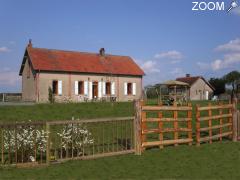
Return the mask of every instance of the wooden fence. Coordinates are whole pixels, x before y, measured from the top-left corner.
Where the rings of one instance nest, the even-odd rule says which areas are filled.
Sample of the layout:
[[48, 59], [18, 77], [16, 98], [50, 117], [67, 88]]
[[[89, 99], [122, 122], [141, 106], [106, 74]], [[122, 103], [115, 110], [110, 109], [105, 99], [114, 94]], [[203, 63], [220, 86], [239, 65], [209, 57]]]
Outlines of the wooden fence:
[[211, 144], [213, 140], [217, 140], [218, 138], [221, 142], [223, 137], [232, 137], [233, 132], [232, 129], [232, 119], [233, 115], [232, 114], [232, 108], [233, 108], [232, 104], [224, 104], [214, 105], [208, 104], [210, 105], [203, 107], [199, 107], [197, 104], [196, 111], [196, 137], [197, 145], [200, 145], [201, 142], [208, 142]]
[[94, 119], [88, 120], [79, 120], [47, 122], [47, 131], [51, 132], [55, 132], [57, 131], [62, 133], [50, 133], [48, 137], [47, 162], [59, 162], [68, 160], [73, 159], [88, 159], [109, 156], [123, 154], [134, 153], [133, 124], [134, 117], [125, 117], [123, 118]]
[[1, 149], [1, 161], [2, 165], [32, 166], [33, 165], [57, 163], [72, 159], [86, 159], [117, 155], [130, 153], [134, 153], [134, 117], [125, 117], [121, 118], [94, 119], [61, 121], [41, 122], [18, 123], [12, 124], [4, 124], [0, 125], [1, 129], [0, 143]]
[[136, 150], [137, 154], [141, 154], [141, 153], [145, 148], [150, 147], [159, 146], [157, 147], [162, 148], [166, 145], [175, 145], [187, 143], [187, 144], [191, 145], [193, 140], [192, 137], [192, 107], [190, 103], [188, 106], [177, 106], [175, 103], [174, 106], [161, 106], [163, 105], [155, 106], [149, 106], [145, 105], [141, 102], [136, 104], [136, 120], [141, 122], [135, 124], [140, 127], [136, 128], [138, 132], [138, 136], [141, 137], [135, 141], [140, 142], [136, 144], [137, 149]]
[[[169, 145], [190, 144], [194, 143], [192, 135], [194, 130], [192, 126], [192, 105], [184, 106], [162, 106], [164, 105], [150, 106], [146, 105], [141, 101], [135, 101], [135, 117], [128, 117], [78, 120], [39, 122], [18, 123], [6, 124], [0, 124], [0, 152], [1, 154], [0, 161], [2, 165], [32, 166], [41, 164], [45, 165], [62, 162], [73, 159], [88, 159], [122, 154], [133, 153], [140, 155], [146, 148], [156, 147], [163, 148]], [[215, 140], [223, 141], [223, 138], [230, 138], [235, 142], [240, 136], [240, 114], [237, 110], [236, 101], [232, 104], [226, 104], [210, 105], [202, 107], [197, 105], [196, 110], [196, 144], [199, 145], [203, 142], [207, 142], [211, 143]]]
[[0, 102], [18, 102], [22, 100], [22, 94], [20, 93], [0, 93]]
[[0, 124], [1, 132], [0, 136], [1, 156], [1, 163], [2, 165], [19, 164], [30, 164], [31, 162], [31, 165], [38, 163], [42, 164], [42, 163], [46, 162], [46, 151], [44, 147], [44, 134], [46, 137], [45, 130], [45, 123], [43, 122], [30, 122], [26, 123], [20, 123], [4, 124]]

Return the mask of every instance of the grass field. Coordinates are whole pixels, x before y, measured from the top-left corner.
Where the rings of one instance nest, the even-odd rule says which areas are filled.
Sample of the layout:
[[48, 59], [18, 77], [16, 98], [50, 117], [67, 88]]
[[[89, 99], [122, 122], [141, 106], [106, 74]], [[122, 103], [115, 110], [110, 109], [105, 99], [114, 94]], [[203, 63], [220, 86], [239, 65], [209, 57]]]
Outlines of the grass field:
[[[119, 103], [96, 103], [64, 104], [38, 104], [30, 106], [0, 106], [0, 123], [3, 122], [27, 121], [30, 120], [35, 121], [44, 120], [42, 121], [61, 120], [69, 120], [73, 117], [82, 119], [83, 118], [120, 117], [130, 116], [134, 116], [134, 107], [133, 103], [129, 102], [123, 102]], [[196, 104], [207, 105], [209, 101], [192, 101], [193, 109], [193, 119], [195, 116], [195, 108]], [[157, 100], [150, 100], [148, 104], [155, 104]], [[238, 107], [240, 110], [240, 103]]]
[[239, 179], [240, 175], [240, 144], [229, 142], [227, 143], [215, 143], [211, 145], [206, 144], [199, 147], [194, 146], [190, 147], [186, 146], [172, 147], [164, 148], [162, 151], [157, 149], [153, 150], [145, 151], [142, 156], [130, 155], [119, 156], [83, 161], [70, 161], [63, 164], [53, 165], [48, 167], [44, 167], [32, 169], [0, 169], [0, 179], [152, 179], [169, 178], [192, 179]]
[[108, 103], [96, 103], [64, 104], [38, 104], [30, 106], [0, 106], [0, 122], [28, 121], [28, 120], [37, 121], [41, 120], [45, 121], [58, 120], [71, 120], [72, 117], [83, 119], [84, 118], [92, 118], [115, 117], [120, 117], [133, 116], [134, 110], [133, 103], [125, 102], [115, 103], [114, 104]]
[[[71, 161], [61, 164], [31, 169], [0, 168], [0, 179], [87, 179], [148, 179], [171, 178], [191, 179], [195, 178], [202, 179], [240, 179], [240, 143], [235, 143], [228, 141], [222, 143], [204, 144], [199, 147], [182, 145], [177, 147], [167, 147], [162, 150], [154, 149], [145, 151], [142, 156], [128, 155], [103, 158], [94, 160], [78, 161]], [[42, 104], [30, 106], [6, 106], [0, 107], [0, 122], [8, 122], [34, 120], [64, 120], [69, 119], [73, 116], [76, 118], [88, 118], [109, 117], [132, 116], [134, 113], [133, 103], [116, 103], [112, 105], [111, 103], [84, 103], [82, 104], [54, 104], [52, 105]], [[196, 104], [207, 105], [208, 102], [205, 101], [201, 102], [193, 102], [193, 107]], [[195, 110], [192, 115], [195, 116]]]

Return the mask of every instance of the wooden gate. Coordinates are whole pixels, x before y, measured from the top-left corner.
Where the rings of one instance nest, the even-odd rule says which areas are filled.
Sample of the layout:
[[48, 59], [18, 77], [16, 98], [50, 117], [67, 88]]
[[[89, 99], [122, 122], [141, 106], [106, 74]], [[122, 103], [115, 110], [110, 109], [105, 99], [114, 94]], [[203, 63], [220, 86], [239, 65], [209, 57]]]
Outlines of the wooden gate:
[[163, 105], [155, 106], [150, 106], [144, 105], [142, 101], [141, 103], [137, 103], [136, 108], [136, 118], [138, 118], [140, 122], [136, 126], [137, 129], [134, 129], [138, 132], [136, 136], [136, 142], [140, 142], [136, 146], [137, 155], [141, 153], [144, 149], [148, 147], [156, 147], [162, 148], [167, 145], [172, 145], [177, 146], [178, 144], [182, 144], [186, 143], [192, 146], [192, 107], [190, 103], [188, 106], [177, 106], [175, 103], [174, 106], [161, 106]]
[[237, 138], [238, 134], [237, 115], [237, 104], [235, 100], [232, 104], [224, 104], [220, 103], [216, 105], [211, 105], [213, 104], [209, 103], [208, 106], [200, 107], [198, 104], [196, 107], [196, 139], [198, 147], [202, 142], [208, 142], [211, 144], [214, 140], [218, 141], [222, 141], [224, 137], [225, 138], [228, 138], [234, 141], [237, 141], [238, 137]]

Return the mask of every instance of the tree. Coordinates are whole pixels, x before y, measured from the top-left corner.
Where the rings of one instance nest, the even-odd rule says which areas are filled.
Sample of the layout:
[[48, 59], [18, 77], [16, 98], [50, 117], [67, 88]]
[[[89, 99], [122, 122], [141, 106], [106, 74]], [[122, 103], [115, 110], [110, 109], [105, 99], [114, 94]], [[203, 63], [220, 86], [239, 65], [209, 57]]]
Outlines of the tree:
[[236, 71], [233, 71], [223, 76], [223, 78], [225, 81], [227, 85], [231, 85], [232, 87], [231, 95], [231, 99], [233, 99], [235, 97], [236, 91], [236, 84], [237, 82], [240, 78], [240, 72]]
[[55, 101], [55, 99], [52, 88], [50, 86], [48, 89], [48, 99], [50, 103], [54, 103]]
[[209, 81], [210, 84], [215, 88], [214, 93], [214, 95], [219, 95], [223, 93], [225, 93], [225, 83], [226, 83], [224, 79], [222, 78], [211, 78]]

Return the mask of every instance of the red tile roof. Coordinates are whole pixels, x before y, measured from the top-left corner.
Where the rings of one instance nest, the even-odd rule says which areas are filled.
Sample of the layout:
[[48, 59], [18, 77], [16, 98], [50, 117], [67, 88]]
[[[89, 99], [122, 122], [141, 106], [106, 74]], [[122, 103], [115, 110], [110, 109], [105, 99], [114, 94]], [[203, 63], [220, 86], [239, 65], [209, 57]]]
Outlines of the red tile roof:
[[[30, 47], [28, 46], [25, 53], [29, 55], [32, 66], [34, 70], [46, 71], [67, 72], [71, 72], [94, 73], [106, 74], [125, 75], [140, 76], [145, 75], [143, 71], [133, 60], [133, 59], [127, 56], [122, 56], [108, 55], [102, 56], [96, 53], [91, 53], [68, 51], [47, 49]], [[25, 60], [24, 60], [19, 74], [21, 75], [22, 73]]]
[[191, 86], [199, 79], [203, 79], [201, 80], [205, 81], [205, 83], [209, 85], [209, 87], [213, 89], [214, 90], [215, 89], [206, 79], [201, 76], [191, 76], [189, 77], [184, 77], [176, 78], [177, 81], [179, 81], [187, 83]]
[[178, 81], [184, 82], [189, 84], [190, 86], [196, 82], [199, 78], [202, 78], [199, 76], [195, 76], [193, 77], [182, 77], [175, 79]]

